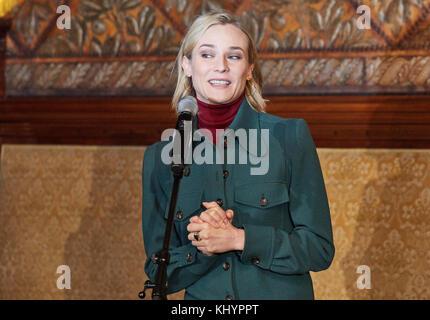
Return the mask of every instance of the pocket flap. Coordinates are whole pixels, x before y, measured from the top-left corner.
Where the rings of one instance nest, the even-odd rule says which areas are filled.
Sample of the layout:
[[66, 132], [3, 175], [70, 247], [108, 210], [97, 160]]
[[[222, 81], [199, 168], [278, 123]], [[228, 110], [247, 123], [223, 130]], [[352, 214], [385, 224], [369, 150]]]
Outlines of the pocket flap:
[[288, 189], [286, 184], [281, 182], [268, 182], [264, 183], [257, 183], [244, 185], [236, 187], [235, 196], [235, 201], [239, 203], [254, 207], [261, 208], [269, 208], [289, 201]]
[[[175, 220], [184, 220], [192, 215], [197, 211], [201, 209], [202, 204], [202, 196], [203, 190], [192, 192], [183, 192], [179, 191], [178, 197], [174, 214]], [[167, 204], [165, 212], [165, 218], [167, 219], [169, 211], [169, 204]], [[181, 215], [177, 215], [178, 211], [181, 211]]]

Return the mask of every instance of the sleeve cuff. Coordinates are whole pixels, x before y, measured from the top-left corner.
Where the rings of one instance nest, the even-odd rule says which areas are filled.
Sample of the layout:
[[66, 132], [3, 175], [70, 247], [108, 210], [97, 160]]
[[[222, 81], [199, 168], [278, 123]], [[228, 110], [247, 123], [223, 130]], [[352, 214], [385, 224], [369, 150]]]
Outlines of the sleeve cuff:
[[274, 231], [273, 227], [265, 226], [243, 225], [245, 232], [245, 240], [244, 249], [240, 257], [241, 261], [246, 264], [253, 264], [263, 268], [267, 269], [271, 266], [273, 258], [274, 238]]

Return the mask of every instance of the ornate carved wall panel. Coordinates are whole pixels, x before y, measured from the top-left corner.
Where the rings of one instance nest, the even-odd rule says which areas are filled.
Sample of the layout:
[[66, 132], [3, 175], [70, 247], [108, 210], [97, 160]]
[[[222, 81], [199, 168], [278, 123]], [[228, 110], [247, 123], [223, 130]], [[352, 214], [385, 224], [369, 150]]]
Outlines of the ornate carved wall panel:
[[[430, 93], [430, 0], [386, 0], [382, 1], [328, 0], [160, 0], [84, 0], [68, 1], [28, 0], [22, 4], [16, 16], [7, 41], [7, 65], [6, 70], [7, 92], [8, 96], [110, 96], [114, 95], [151, 96], [169, 96], [173, 91], [175, 75], [170, 73], [181, 40], [194, 16], [220, 7], [234, 12], [248, 25], [259, 48], [265, 83], [264, 92], [269, 95], [300, 94], [327, 94]], [[56, 25], [57, 18], [56, 7], [64, 3], [71, 7], [72, 21], [71, 30], [59, 30]], [[355, 23], [360, 16], [356, 9], [361, 5], [367, 5], [371, 10], [371, 28], [360, 30]]]

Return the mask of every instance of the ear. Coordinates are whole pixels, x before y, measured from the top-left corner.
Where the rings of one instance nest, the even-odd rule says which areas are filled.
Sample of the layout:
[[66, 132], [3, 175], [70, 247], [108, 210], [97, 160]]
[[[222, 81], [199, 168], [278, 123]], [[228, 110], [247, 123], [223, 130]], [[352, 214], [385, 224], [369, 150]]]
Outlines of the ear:
[[183, 69], [185, 74], [187, 77], [191, 77], [192, 74], [191, 69], [191, 63], [190, 59], [189, 59], [185, 56], [183, 56], [182, 59], [181, 65]]
[[249, 80], [251, 80], [253, 76], [254, 64], [253, 64], [249, 66], [248, 74], [246, 79]]

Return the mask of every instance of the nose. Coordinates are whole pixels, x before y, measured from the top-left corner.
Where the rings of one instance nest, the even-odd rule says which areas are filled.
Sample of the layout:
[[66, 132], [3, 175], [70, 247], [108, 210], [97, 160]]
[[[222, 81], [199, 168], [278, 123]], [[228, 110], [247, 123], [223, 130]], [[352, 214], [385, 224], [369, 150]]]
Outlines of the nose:
[[217, 72], [219, 72], [223, 73], [229, 71], [228, 62], [225, 56], [223, 54], [222, 56], [218, 56], [218, 57], [216, 60], [215, 68]]

